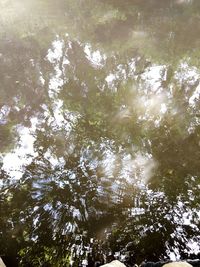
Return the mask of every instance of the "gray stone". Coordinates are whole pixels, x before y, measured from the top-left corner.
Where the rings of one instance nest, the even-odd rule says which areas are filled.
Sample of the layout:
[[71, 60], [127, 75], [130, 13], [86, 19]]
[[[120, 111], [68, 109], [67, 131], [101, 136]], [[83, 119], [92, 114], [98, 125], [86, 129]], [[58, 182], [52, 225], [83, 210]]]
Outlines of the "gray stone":
[[6, 266], [0, 256], [0, 267], [6, 267]]
[[104, 265], [101, 266], [103, 267], [126, 267], [124, 264], [117, 260], [115, 260], [111, 262]]
[[192, 265], [186, 262], [173, 262], [165, 264], [164, 263], [163, 267], [194, 267]]

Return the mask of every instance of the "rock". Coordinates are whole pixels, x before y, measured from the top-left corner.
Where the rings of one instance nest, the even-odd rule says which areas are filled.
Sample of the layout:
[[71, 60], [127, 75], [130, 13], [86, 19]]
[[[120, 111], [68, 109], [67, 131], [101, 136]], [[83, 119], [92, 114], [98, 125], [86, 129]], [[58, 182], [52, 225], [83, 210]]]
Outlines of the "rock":
[[194, 267], [192, 265], [186, 262], [173, 262], [165, 264], [164, 263], [163, 267]]
[[[126, 267], [124, 264], [117, 260], [115, 260], [111, 262], [104, 265], [101, 266], [103, 267]], [[183, 265], [182, 267], [184, 267]], [[189, 267], [188, 265], [187, 267]]]
[[0, 256], [0, 267], [6, 267], [6, 266]]

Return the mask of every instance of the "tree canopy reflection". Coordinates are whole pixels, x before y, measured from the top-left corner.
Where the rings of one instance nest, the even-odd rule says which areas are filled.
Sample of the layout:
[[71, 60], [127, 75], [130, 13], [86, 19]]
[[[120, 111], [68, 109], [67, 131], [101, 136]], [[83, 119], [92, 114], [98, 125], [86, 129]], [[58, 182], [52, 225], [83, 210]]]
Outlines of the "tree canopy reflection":
[[[13, 36], [0, 42], [0, 69], [1, 83], [0, 88], [1, 100], [0, 105], [1, 185], [1, 217], [0, 221], [1, 255], [8, 257], [14, 266], [19, 261], [21, 266], [56, 266], [81, 265], [87, 257], [92, 267], [93, 260], [102, 260], [102, 256], [119, 252], [121, 258], [130, 263], [139, 263], [145, 259], [150, 260], [198, 257], [200, 249], [199, 222], [199, 105], [199, 70], [195, 58], [198, 39], [195, 34], [193, 45], [180, 41], [176, 28], [183, 27], [184, 17], [191, 13], [191, 26], [196, 21], [198, 2], [194, 1], [184, 5], [177, 1], [153, 1], [125, 1], [123, 5], [118, 1], [94, 1], [97, 5], [92, 13], [93, 1], [88, 1], [84, 8], [82, 1], [67, 1], [62, 8], [67, 8], [66, 24], [73, 26], [66, 35], [66, 25], [61, 33], [54, 37], [50, 45], [42, 43], [42, 35], [38, 32], [39, 40], [32, 36]], [[145, 46], [146, 39], [153, 35], [149, 42], [157, 52]], [[68, 21], [73, 14], [78, 14], [77, 20]], [[174, 36], [172, 41], [166, 42], [170, 32]], [[192, 56], [188, 59], [189, 47], [194, 49]], [[179, 51], [174, 60], [169, 56]], [[158, 21], [163, 27], [157, 27], [152, 31]], [[184, 33], [192, 34], [187, 27]], [[82, 21], [88, 16], [88, 24]], [[158, 15], [151, 18], [150, 13]], [[140, 32], [137, 27], [144, 28]], [[162, 46], [159, 50], [156, 44]]]

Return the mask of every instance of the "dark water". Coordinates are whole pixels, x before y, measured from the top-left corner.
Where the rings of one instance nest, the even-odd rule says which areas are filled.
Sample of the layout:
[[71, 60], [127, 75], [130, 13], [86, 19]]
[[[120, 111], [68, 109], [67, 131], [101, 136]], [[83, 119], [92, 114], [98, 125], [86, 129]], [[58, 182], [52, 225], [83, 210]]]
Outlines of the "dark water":
[[26, 1], [14, 0], [0, 0], [0, 162], [1, 166], [0, 185], [0, 254], [9, 266], [93, 266], [94, 262], [115, 257], [129, 264], [140, 263], [144, 260], [193, 259], [200, 257], [200, 194], [200, 114], [199, 110], [200, 84], [200, 0], [60, 0], [54, 1], [30, 0]]

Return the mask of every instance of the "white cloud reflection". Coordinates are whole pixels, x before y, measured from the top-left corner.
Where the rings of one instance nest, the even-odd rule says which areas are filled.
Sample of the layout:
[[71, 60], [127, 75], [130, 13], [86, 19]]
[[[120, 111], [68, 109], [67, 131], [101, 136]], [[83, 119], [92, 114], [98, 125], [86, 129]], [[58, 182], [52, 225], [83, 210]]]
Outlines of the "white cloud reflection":
[[2, 168], [9, 174], [11, 178], [15, 179], [19, 179], [21, 178], [23, 174], [23, 167], [31, 163], [32, 159], [37, 156], [37, 152], [34, 151], [34, 145], [35, 139], [34, 134], [38, 123], [37, 118], [32, 118], [31, 121], [31, 127], [29, 128], [22, 126], [18, 126], [17, 129], [18, 134], [20, 139], [16, 147], [10, 152], [6, 154], [3, 158], [3, 164]]
[[84, 51], [88, 60], [90, 61], [93, 66], [97, 68], [101, 68], [104, 67], [106, 59], [106, 55], [101, 53], [99, 50], [96, 50], [94, 51], [91, 46], [92, 45], [86, 44], [84, 48]]

